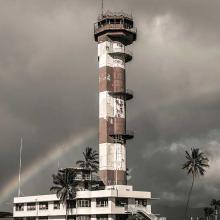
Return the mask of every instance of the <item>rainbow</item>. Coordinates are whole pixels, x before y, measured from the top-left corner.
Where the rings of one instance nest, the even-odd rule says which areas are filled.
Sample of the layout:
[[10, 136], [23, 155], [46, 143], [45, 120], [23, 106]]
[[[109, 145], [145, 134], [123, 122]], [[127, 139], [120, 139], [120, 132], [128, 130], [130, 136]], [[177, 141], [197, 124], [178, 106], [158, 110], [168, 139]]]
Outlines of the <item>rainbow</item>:
[[[54, 161], [55, 161], [61, 156], [69, 152], [71, 149], [83, 144], [96, 135], [96, 131], [94, 128], [90, 128], [76, 135], [73, 135], [64, 142], [58, 145], [55, 145], [53, 149], [45, 154], [36, 159], [30, 166], [22, 171], [21, 176], [22, 180], [22, 184], [26, 183], [28, 181], [34, 176], [39, 173], [42, 169], [46, 167]], [[5, 184], [0, 190], [0, 203], [2, 203], [14, 192], [15, 192], [18, 186], [18, 179], [17, 175], [16, 175]]]

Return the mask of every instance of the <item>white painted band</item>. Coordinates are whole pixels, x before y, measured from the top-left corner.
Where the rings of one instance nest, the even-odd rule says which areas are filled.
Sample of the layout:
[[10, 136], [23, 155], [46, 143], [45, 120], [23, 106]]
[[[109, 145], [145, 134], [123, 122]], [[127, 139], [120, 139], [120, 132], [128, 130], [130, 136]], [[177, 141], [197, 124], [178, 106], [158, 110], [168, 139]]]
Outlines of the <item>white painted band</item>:
[[119, 170], [126, 171], [126, 152], [125, 145], [120, 144], [116, 143], [103, 143], [99, 145], [99, 169], [102, 170]]
[[125, 118], [125, 101], [121, 98], [112, 97], [107, 91], [105, 91], [99, 93], [99, 118], [103, 118], [106, 119], [109, 117]]
[[125, 59], [123, 54], [116, 56], [109, 55], [113, 52], [122, 52], [125, 50], [125, 46], [119, 42], [112, 42], [106, 41], [99, 44], [98, 45], [98, 50], [99, 64], [99, 68], [106, 67], [104, 66], [115, 67], [119, 67], [125, 69]]

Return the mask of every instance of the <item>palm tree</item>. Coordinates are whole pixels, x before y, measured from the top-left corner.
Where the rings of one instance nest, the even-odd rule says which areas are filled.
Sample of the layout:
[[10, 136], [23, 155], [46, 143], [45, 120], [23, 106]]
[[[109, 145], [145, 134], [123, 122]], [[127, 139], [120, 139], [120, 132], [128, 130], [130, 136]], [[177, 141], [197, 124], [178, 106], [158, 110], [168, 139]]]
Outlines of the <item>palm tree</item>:
[[211, 203], [209, 204], [214, 207], [214, 214], [215, 220], [218, 220], [218, 208], [220, 205], [220, 200], [212, 199]]
[[209, 207], [206, 207], [202, 210], [204, 210], [204, 212], [206, 220], [210, 220], [211, 215], [215, 212], [214, 211], [213, 208]]
[[85, 169], [91, 170], [90, 171], [90, 179], [92, 176], [92, 172], [98, 173], [99, 161], [98, 159], [99, 155], [97, 151], [92, 149], [91, 147], [87, 147], [85, 151], [84, 153], [83, 151], [83, 154], [84, 160], [80, 160], [76, 162], [76, 164]]
[[50, 190], [51, 191], [56, 193], [57, 197], [58, 198], [59, 198], [62, 204], [65, 205], [66, 209], [66, 220], [67, 220], [67, 213], [69, 201], [75, 199], [76, 195], [76, 193], [77, 183], [75, 182], [76, 172], [75, 170], [70, 168], [65, 168], [67, 169], [59, 170], [57, 174], [53, 174], [52, 176], [53, 178], [53, 182], [54, 186], [51, 187]]
[[189, 207], [190, 199], [194, 184], [195, 178], [204, 175], [206, 170], [205, 169], [210, 166], [209, 165], [208, 163], [209, 161], [205, 154], [198, 149], [200, 148], [191, 148], [191, 152], [185, 151], [185, 156], [187, 160], [184, 164], [183, 163], [182, 169], [188, 170], [187, 171], [188, 176], [190, 173], [192, 176], [192, 183], [190, 188], [188, 194], [185, 212], [185, 220], [187, 219], [187, 215]]

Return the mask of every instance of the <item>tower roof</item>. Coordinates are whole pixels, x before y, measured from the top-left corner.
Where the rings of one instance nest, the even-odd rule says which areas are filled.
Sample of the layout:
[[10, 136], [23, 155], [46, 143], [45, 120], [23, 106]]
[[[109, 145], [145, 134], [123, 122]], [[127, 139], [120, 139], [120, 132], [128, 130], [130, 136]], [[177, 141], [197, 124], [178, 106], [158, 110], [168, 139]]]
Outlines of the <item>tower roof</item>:
[[106, 11], [106, 12], [98, 16], [98, 21], [100, 21], [107, 18], [126, 18], [133, 21], [133, 17], [132, 14], [129, 14], [122, 11], [120, 12], [116, 12]]

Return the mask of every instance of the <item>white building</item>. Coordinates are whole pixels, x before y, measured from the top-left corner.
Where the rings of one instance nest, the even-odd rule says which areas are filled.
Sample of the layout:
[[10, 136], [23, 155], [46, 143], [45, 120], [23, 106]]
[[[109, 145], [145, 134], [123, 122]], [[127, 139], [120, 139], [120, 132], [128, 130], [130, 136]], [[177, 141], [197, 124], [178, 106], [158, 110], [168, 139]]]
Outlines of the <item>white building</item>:
[[[76, 200], [73, 200], [68, 210], [68, 219], [87, 220], [120, 220], [127, 219], [128, 215], [132, 212], [140, 211], [144, 215], [150, 217], [148, 219], [156, 219], [151, 213], [151, 193], [149, 192], [133, 191], [133, 186], [116, 185], [118, 186], [107, 186], [105, 190], [89, 191], [78, 191], [77, 193]], [[43, 219], [65, 219], [66, 213], [66, 209], [65, 205], [59, 203], [59, 200], [55, 194], [50, 195], [45, 195], [22, 197], [18, 197], [14, 198], [14, 209], [13, 211], [15, 219], [19, 220], [24, 219], [28, 220]]]

